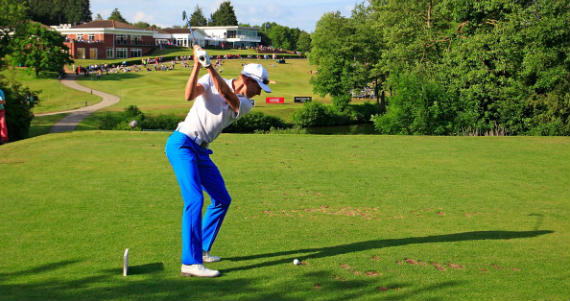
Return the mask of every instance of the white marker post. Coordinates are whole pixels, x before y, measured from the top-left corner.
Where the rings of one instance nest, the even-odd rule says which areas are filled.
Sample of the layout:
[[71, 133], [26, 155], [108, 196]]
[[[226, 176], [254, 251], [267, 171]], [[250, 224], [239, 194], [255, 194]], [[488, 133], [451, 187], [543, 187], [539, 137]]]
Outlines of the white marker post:
[[127, 248], [124, 253], [123, 260], [123, 276], [125, 276], [125, 278], [128, 274], [128, 263], [129, 249]]

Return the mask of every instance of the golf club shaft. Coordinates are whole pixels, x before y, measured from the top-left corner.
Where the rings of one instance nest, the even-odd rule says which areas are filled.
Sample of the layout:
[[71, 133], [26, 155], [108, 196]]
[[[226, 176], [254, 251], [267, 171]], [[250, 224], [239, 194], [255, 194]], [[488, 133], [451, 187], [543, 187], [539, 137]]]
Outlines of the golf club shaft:
[[191, 33], [193, 42], [196, 43], [197, 43], [197, 41], [195, 37], [194, 32], [190, 24], [190, 20], [188, 20], [187, 23], [187, 25]]

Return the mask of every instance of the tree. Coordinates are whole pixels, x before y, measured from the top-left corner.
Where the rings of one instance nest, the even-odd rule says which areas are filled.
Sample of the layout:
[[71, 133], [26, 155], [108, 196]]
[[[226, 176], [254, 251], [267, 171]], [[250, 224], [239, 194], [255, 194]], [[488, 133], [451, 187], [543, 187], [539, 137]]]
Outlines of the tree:
[[298, 50], [306, 54], [307, 53], [311, 51], [311, 36], [307, 32], [303, 31], [299, 34], [299, 37], [297, 43], [297, 50]]
[[220, 6], [211, 16], [212, 23], [210, 24], [213, 26], [238, 26], [238, 21], [233, 8], [230, 1], [225, 1], [220, 4]]
[[133, 25], [134, 27], [142, 29], [146, 29], [151, 27], [152, 26], [148, 23], [141, 21], [134, 23]]
[[74, 62], [70, 58], [67, 47], [63, 43], [65, 39], [61, 34], [56, 31], [46, 28], [38, 23], [34, 22], [30, 22], [25, 26], [23, 26], [16, 31], [13, 43], [13, 50], [11, 58], [13, 64], [34, 68], [37, 77], [41, 71], [48, 71], [61, 72], [64, 65]]
[[101, 14], [98, 13], [95, 18], [94, 20], [98, 21], [102, 21], [103, 20], [103, 16], [102, 18]]
[[15, 81], [9, 81], [5, 80], [0, 77], [0, 85], [6, 96], [6, 121], [8, 129], [9, 139], [11, 141], [15, 141], [29, 137], [29, 130], [31, 122], [34, 117], [31, 109], [37, 102], [37, 95], [38, 91], [33, 91], [26, 87]]
[[297, 50], [298, 48], [297, 44], [300, 36], [303, 31], [297, 28], [289, 28], [289, 27], [280, 25], [274, 22], [269, 23], [267, 22], [261, 25], [262, 31], [261, 29], [259, 33], [262, 39], [262, 45], [269, 45], [275, 48], [280, 48], [290, 50]]
[[309, 55], [309, 60], [312, 65], [317, 65], [317, 75], [311, 78], [311, 83], [314, 91], [322, 96], [330, 94], [333, 99], [333, 102], [338, 108], [343, 109], [348, 105], [351, 96], [352, 82], [351, 78], [354, 74], [354, 54], [347, 43], [348, 38], [354, 34], [354, 30], [350, 25], [349, 21], [337, 11], [324, 14], [317, 23], [315, 30], [312, 35], [312, 49]]
[[20, 26], [25, 23], [26, 12], [27, 8], [25, 4], [17, 0], [0, 0], [0, 71], [4, 66], [4, 58], [10, 51], [10, 47], [14, 36], [10, 33], [15, 31]]
[[191, 26], [206, 26], [208, 23], [207, 19], [204, 16], [202, 12], [202, 9], [197, 5], [195, 9], [190, 18], [190, 22]]
[[374, 96], [376, 100], [379, 114], [385, 111], [385, 93], [384, 84], [387, 74], [378, 63], [380, 62], [385, 48], [384, 39], [381, 28], [378, 27], [378, 15], [374, 14], [373, 9], [362, 4], [358, 4], [354, 8], [350, 19], [351, 25], [354, 30], [354, 35], [350, 36], [348, 40], [354, 54], [354, 66], [355, 70], [352, 82], [353, 89], [360, 89], [372, 87], [374, 92]]
[[[0, 86], [4, 92], [6, 97], [6, 118], [10, 142], [29, 137], [28, 133], [33, 115], [30, 110], [35, 103], [28, 100], [36, 98], [37, 92], [32, 91], [13, 80], [9, 81], [4, 79], [0, 72]], [[26, 15], [26, 4], [18, 0], [0, 0], [0, 71], [5, 67], [4, 62], [4, 58], [13, 48], [13, 44], [16, 36], [10, 33], [16, 32], [27, 24]]]
[[76, 24], [78, 23], [91, 21], [90, 0], [26, 0], [27, 5], [29, 8], [29, 15], [32, 20], [48, 25], [56, 25], [64, 23]]
[[128, 24], [129, 22], [125, 19], [123, 17], [119, 11], [118, 8], [115, 8], [112, 12], [108, 20], [112, 20], [121, 22], [126, 23]]

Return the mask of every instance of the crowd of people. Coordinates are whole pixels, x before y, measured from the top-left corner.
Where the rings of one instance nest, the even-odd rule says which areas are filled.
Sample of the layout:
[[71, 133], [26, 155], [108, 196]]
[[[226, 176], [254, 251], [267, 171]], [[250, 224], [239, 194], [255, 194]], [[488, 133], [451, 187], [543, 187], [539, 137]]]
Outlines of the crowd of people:
[[[163, 56], [151, 57], [146, 57], [141, 59], [140, 64], [135, 64], [129, 65], [126, 60], [119, 64], [95, 64], [84, 66], [77, 66], [73, 65], [73, 69], [76, 76], [90, 76], [94, 79], [99, 79], [104, 75], [118, 73], [138, 72], [145, 71], [149, 72], [158, 71], [167, 71], [174, 70], [178, 63], [184, 68], [191, 68], [192, 56], [188, 55], [186, 56], [176, 56], [167, 61]], [[249, 54], [229, 54], [210, 56], [214, 62], [214, 66], [219, 73], [223, 73], [223, 68], [224, 60], [231, 59], [262, 59], [267, 60], [272, 59], [279, 63], [285, 63], [285, 60], [277, 55], [277, 51], [271, 54], [267, 53]], [[260, 47], [257, 48], [266, 50], [271, 47]]]

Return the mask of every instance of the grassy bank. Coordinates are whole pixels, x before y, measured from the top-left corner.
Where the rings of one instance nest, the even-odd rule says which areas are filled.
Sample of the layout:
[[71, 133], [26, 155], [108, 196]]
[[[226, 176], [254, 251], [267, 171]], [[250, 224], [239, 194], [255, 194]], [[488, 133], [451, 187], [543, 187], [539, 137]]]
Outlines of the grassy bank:
[[[1, 146], [0, 177], [5, 193], [0, 196], [0, 233], [3, 246], [0, 261], [0, 300], [181, 300], [443, 300], [567, 300], [570, 287], [569, 231], [570, 165], [568, 158], [569, 138], [493, 137], [335, 136], [303, 135], [221, 135], [212, 146], [213, 159], [221, 169], [234, 201], [212, 252], [225, 260], [209, 266], [223, 271], [222, 277], [214, 279], [190, 279], [179, 276], [179, 232], [182, 204], [176, 180], [163, 153], [167, 133], [86, 131], [42, 136]], [[132, 276], [121, 276], [122, 252], [130, 247]], [[294, 267], [293, 258], [299, 258], [304, 264]]]
[[28, 72], [28, 70], [20, 68], [12, 68], [0, 72], [0, 74], [9, 79], [13, 79], [29, 87], [33, 90], [40, 91], [38, 95], [40, 100], [39, 104], [34, 107], [31, 111], [35, 114], [64, 111], [75, 109], [94, 104], [102, 100], [99, 97], [78, 91], [64, 86], [58, 81], [56, 77], [52, 75], [36, 78], [33, 72]]

